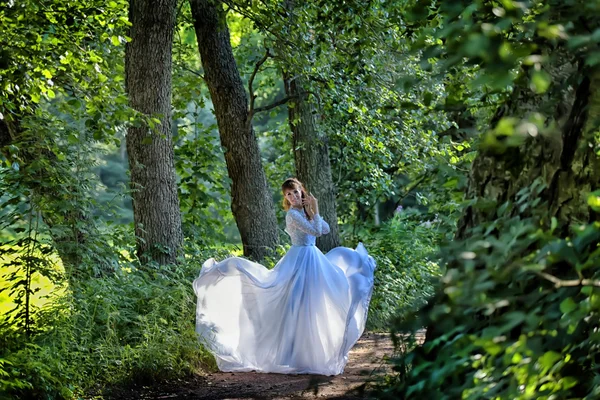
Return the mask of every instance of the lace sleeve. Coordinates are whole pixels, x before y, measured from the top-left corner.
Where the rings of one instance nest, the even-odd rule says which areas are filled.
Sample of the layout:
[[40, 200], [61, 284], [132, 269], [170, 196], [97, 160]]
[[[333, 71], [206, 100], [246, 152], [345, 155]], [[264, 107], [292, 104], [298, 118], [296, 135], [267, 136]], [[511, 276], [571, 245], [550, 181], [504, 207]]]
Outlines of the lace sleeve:
[[290, 210], [286, 217], [286, 223], [288, 232], [295, 230], [299, 230], [305, 233], [313, 236], [318, 237], [324, 234], [329, 233], [329, 226], [318, 214], [314, 217], [312, 221], [307, 220], [299, 211], [294, 210]]
[[317, 213], [314, 217], [315, 222], [318, 218], [321, 222], [321, 234], [324, 235], [330, 233], [330, 227], [326, 221], [318, 214]]

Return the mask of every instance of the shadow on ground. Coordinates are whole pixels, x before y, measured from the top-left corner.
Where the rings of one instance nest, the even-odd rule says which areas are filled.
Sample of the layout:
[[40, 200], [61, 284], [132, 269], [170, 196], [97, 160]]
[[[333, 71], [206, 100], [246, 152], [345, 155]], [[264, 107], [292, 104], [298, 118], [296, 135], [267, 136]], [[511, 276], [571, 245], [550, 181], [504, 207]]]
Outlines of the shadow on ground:
[[103, 396], [106, 400], [129, 399], [237, 399], [251, 399], [262, 400], [319, 398], [356, 400], [368, 398], [369, 388], [391, 370], [386, 360], [394, 351], [393, 343], [388, 333], [365, 333], [353, 348], [343, 375], [335, 376], [270, 374], [250, 372], [246, 373], [226, 373], [222, 372], [203, 375], [197, 375], [187, 379], [161, 383], [156, 385], [115, 389]]

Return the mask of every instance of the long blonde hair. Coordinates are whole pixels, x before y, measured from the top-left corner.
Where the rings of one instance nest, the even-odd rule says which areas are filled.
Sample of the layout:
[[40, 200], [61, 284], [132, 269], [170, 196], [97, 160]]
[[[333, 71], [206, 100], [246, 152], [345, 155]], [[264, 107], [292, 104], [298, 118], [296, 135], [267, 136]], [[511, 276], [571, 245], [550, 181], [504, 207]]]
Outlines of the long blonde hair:
[[[285, 190], [287, 189], [291, 190], [296, 189], [300, 189], [303, 198], [307, 197], [307, 191], [303, 185], [298, 179], [294, 178], [287, 178], [283, 183], [281, 187], [282, 192], [284, 196], [283, 197], [283, 207], [287, 212], [291, 208], [291, 204], [285, 196]], [[307, 219], [311, 219], [304, 206], [303, 205], [303, 209]]]

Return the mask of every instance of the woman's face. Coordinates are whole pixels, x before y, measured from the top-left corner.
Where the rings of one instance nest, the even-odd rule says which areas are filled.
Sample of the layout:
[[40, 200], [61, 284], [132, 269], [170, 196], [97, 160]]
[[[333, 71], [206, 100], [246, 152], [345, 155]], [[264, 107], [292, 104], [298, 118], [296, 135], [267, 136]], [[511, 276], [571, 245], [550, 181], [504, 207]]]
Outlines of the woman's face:
[[292, 206], [297, 208], [302, 207], [302, 193], [300, 189], [298, 188], [295, 188], [291, 189], [286, 189], [284, 190], [284, 194], [285, 198], [289, 201]]

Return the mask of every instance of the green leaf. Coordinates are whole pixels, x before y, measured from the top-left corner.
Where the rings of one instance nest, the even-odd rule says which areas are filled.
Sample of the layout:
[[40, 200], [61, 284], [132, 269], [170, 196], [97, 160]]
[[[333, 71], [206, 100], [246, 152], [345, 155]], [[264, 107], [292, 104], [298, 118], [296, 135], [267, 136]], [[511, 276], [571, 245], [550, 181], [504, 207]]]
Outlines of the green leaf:
[[79, 138], [73, 134], [69, 134], [67, 138], [68, 143], [70, 144], [74, 144], [79, 143]]
[[587, 203], [594, 211], [599, 212], [600, 212], [600, 190], [596, 190], [588, 195]]
[[561, 354], [554, 351], [548, 351], [541, 356], [538, 361], [545, 369], [549, 369], [553, 367], [556, 363], [558, 361], [562, 358]]
[[551, 79], [550, 75], [546, 72], [542, 70], [536, 71], [532, 74], [531, 83], [531, 88], [534, 92], [538, 94], [545, 93], [549, 88], [551, 83]]
[[578, 307], [577, 305], [571, 297], [569, 297], [565, 299], [560, 303], [560, 309], [563, 314], [567, 314], [572, 311], [576, 309]]
[[576, 378], [572, 376], [568, 376], [563, 378], [558, 383], [562, 385], [562, 389], [565, 390], [569, 389], [576, 386], [579, 382], [580, 381]]

